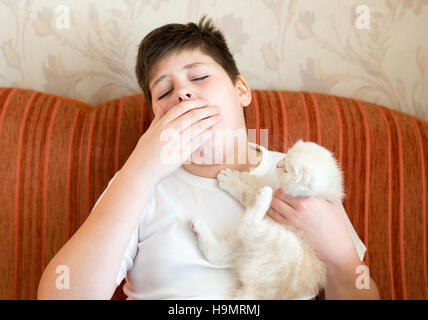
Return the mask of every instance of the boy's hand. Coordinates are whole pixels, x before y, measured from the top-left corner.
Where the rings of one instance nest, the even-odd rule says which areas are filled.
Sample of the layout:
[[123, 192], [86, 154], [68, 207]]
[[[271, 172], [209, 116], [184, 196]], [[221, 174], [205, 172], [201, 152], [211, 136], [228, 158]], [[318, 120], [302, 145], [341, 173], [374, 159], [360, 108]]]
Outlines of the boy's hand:
[[315, 251], [317, 255], [326, 265], [341, 266], [348, 266], [355, 262], [359, 258], [349, 231], [341, 208], [338, 202], [330, 202], [322, 198], [310, 197], [297, 198], [286, 195], [281, 188], [274, 195], [272, 201], [271, 206], [267, 213], [268, 215], [279, 223], [289, 226], [302, 234]]
[[221, 109], [217, 106], [208, 106], [206, 100], [196, 99], [193, 100], [184, 100], [172, 108], [164, 115], [160, 118], [158, 113], [154, 118], [150, 126], [140, 139], [132, 155], [133, 159], [138, 162], [138, 167], [151, 173], [159, 181], [170, 174], [187, 160], [193, 152], [210, 138], [212, 133], [211, 128], [222, 120], [218, 116]]

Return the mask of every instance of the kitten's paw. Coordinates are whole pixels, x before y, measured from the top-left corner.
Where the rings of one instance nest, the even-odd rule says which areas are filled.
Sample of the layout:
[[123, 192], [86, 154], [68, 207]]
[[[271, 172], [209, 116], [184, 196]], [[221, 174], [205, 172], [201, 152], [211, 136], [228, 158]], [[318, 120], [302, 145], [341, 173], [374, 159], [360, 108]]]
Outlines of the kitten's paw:
[[190, 228], [197, 238], [199, 238], [202, 232], [204, 232], [206, 229], [206, 223], [202, 220], [196, 217], [193, 217], [188, 219], [188, 223]]
[[219, 187], [226, 191], [228, 191], [233, 184], [237, 182], [236, 181], [240, 180], [240, 171], [235, 171], [227, 168], [222, 170], [221, 170], [219, 174], [218, 173], [217, 178], [219, 185]]
[[249, 207], [246, 212], [246, 220], [252, 223], [259, 223], [264, 217], [271, 204], [273, 193], [272, 187], [266, 186], [259, 189], [253, 201]]
[[195, 235], [197, 244], [200, 250], [203, 255], [210, 263], [217, 264], [225, 264], [229, 260], [227, 244], [223, 241], [219, 241], [216, 237], [211, 231], [209, 225], [203, 220], [199, 218], [194, 217], [189, 220], [189, 225], [192, 231]]
[[273, 194], [273, 189], [269, 186], [264, 186], [257, 191], [256, 197], [254, 202], [253, 207], [255, 207], [262, 210], [263, 209], [268, 210], [270, 206]]
[[264, 198], [265, 197], [271, 197], [273, 192], [272, 188], [269, 186], [265, 186], [261, 188], [260, 188], [257, 193], [257, 197], [259, 198], [260, 197]]

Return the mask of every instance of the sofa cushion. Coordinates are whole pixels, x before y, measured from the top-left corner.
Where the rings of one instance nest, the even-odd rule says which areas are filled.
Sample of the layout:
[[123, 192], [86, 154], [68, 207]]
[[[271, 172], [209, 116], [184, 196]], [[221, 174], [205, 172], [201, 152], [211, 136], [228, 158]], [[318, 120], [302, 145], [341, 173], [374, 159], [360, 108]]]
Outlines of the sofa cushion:
[[[0, 269], [0, 299], [34, 299], [42, 272], [50, 260], [86, 219], [95, 203], [113, 176], [124, 164], [152, 120], [152, 114], [142, 94], [124, 97], [103, 103], [96, 107], [74, 100], [36, 91], [12, 88], [0, 88], [0, 230], [1, 234]], [[298, 139], [315, 142], [331, 150], [339, 161], [345, 177], [345, 209], [358, 234], [367, 247], [365, 261], [370, 269], [370, 274], [378, 286], [382, 299], [428, 299], [427, 252], [427, 203], [428, 123], [413, 116], [379, 105], [337, 96], [306, 92], [263, 90], [252, 90], [253, 100], [246, 110], [246, 119], [250, 140], [276, 151], [286, 152]], [[124, 294], [119, 287], [113, 299], [123, 299]]]

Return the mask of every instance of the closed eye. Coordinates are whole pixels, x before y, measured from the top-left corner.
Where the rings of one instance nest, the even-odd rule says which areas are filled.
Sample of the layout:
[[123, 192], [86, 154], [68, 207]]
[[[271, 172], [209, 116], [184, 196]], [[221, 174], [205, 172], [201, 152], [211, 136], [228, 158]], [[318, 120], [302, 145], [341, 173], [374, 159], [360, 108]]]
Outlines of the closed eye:
[[[192, 81], [201, 81], [207, 78], [208, 77], [210, 76], [204, 76], [202, 77], [193, 79]], [[171, 90], [164, 94], [160, 97], [157, 99], [160, 100], [166, 96], [168, 96], [173, 90], [172, 88]]]
[[205, 76], [191, 80], [194, 81], [203, 80], [204, 79], [208, 77], [208, 76], [209, 75]]

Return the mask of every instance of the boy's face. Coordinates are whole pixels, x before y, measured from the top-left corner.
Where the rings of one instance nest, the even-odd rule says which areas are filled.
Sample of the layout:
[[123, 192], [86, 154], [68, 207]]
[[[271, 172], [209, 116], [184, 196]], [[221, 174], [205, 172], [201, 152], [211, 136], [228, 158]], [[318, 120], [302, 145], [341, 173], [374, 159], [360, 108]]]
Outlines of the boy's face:
[[[216, 105], [220, 107], [223, 120], [217, 125], [211, 142], [214, 149], [220, 147], [218, 142], [214, 146], [214, 138], [218, 132], [233, 131], [237, 131], [237, 129], [246, 130], [245, 121], [242, 108], [250, 104], [251, 100], [251, 91], [242, 76], [239, 76], [236, 86], [234, 85], [225, 70], [210, 57], [197, 50], [191, 51], [187, 50], [173, 53], [163, 58], [154, 66], [153, 75], [150, 81], [149, 85], [152, 97], [152, 106], [155, 114], [162, 116], [166, 114], [169, 110], [184, 100], [195, 99], [203, 99], [207, 101], [209, 105]], [[165, 77], [159, 82], [154, 84], [157, 79], [165, 75]], [[192, 66], [191, 68], [184, 68], [195, 63], [201, 63]]]

